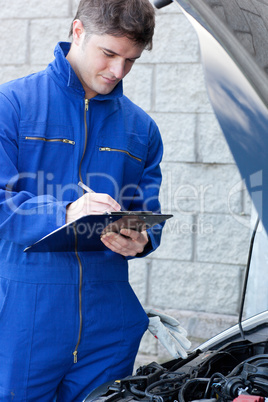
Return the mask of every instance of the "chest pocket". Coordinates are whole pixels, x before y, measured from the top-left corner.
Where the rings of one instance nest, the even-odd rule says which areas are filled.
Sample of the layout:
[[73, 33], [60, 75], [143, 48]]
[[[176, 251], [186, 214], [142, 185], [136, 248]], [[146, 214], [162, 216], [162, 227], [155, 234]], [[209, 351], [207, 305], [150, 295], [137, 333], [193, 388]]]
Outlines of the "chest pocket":
[[[110, 179], [110, 183], [116, 183], [117, 190], [123, 192], [130, 200], [140, 182], [141, 177], [143, 173], [148, 151], [148, 146], [144, 143], [141, 142], [140, 138], [137, 134], [122, 132], [124, 133], [117, 132], [109, 135], [102, 134], [99, 138], [97, 143], [98, 163], [98, 168], [100, 171], [109, 172], [109, 175], [114, 179]], [[106, 180], [108, 186], [108, 180]]]
[[116, 153], [119, 156], [127, 157], [127, 160], [136, 163], [136, 167], [141, 166], [143, 167], [147, 156], [147, 152], [148, 148], [146, 144], [141, 142], [138, 135], [133, 133], [128, 133], [124, 132], [122, 133], [118, 133], [111, 135], [101, 135], [98, 141], [99, 152], [112, 152], [112, 157], [116, 157]]
[[[34, 174], [38, 174], [42, 177], [44, 189], [47, 184], [61, 185], [63, 186], [73, 182], [74, 160], [74, 151], [75, 145], [73, 128], [68, 126], [55, 125], [51, 125], [35, 122], [21, 122], [19, 137], [18, 169], [20, 174], [27, 179], [27, 174], [30, 178], [34, 179]], [[28, 184], [32, 182], [25, 180]]]

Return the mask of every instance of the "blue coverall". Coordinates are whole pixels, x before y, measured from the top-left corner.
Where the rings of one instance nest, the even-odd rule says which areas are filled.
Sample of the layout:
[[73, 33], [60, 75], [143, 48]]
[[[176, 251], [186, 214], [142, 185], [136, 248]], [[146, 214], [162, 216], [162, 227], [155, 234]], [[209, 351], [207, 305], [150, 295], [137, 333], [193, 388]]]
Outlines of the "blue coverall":
[[[158, 197], [161, 175], [159, 166], [162, 156], [162, 142], [157, 126], [148, 115], [122, 94], [122, 82], [108, 95], [98, 95], [88, 102], [81, 84], [65, 57], [70, 49], [70, 43], [59, 43], [55, 50], [55, 60], [43, 71], [0, 86], [0, 293], [0, 401], [52, 401], [56, 394], [58, 402], [82, 401], [90, 391], [102, 383], [131, 374], [136, 353], [142, 336], [148, 325], [148, 319], [128, 282], [128, 259], [109, 250], [102, 252], [50, 252], [38, 253], [24, 252], [25, 248], [65, 223], [66, 206], [82, 195], [78, 193], [77, 181], [82, 180], [97, 192], [108, 193], [120, 203], [125, 210], [145, 210], [160, 211]], [[161, 226], [156, 230], [148, 230], [150, 241], [142, 256], [154, 250], [160, 244]]]

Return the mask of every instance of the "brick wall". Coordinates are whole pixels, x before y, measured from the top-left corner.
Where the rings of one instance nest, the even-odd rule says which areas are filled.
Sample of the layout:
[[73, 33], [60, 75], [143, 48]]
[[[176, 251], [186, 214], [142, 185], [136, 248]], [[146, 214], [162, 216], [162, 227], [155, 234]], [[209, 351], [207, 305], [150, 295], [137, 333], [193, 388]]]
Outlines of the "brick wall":
[[[194, 345], [236, 321], [243, 274], [246, 261], [249, 241], [249, 220], [250, 204], [243, 187], [237, 170], [210, 106], [205, 87], [197, 37], [193, 29], [176, 3], [157, 12], [157, 23], [153, 51], [144, 53], [124, 82], [125, 93], [152, 116], [160, 127], [166, 152], [162, 163], [163, 181], [161, 196], [163, 211], [174, 214], [174, 218], [166, 223], [160, 249], [145, 259], [131, 261], [130, 278], [134, 289], [143, 305], [150, 305], [167, 311], [179, 318], [188, 330]], [[77, 0], [57, 0], [44, 2], [15, 0], [0, 1], [0, 39], [0, 83], [43, 69], [53, 58], [53, 50], [57, 41], [68, 39], [69, 26], [76, 9]], [[149, 359], [163, 359], [168, 357], [150, 334], [146, 333], [141, 345], [139, 359], [144, 359], [144, 354], [149, 354]]]

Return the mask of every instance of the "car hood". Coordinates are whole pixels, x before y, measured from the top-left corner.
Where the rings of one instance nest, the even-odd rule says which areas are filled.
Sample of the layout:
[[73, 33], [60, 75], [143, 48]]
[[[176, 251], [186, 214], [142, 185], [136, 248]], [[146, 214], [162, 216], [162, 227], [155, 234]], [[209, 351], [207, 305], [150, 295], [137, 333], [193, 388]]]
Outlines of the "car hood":
[[[211, 103], [238, 168], [259, 216], [267, 233], [268, 233], [268, 208], [263, 207], [267, 205], [268, 195], [268, 135], [267, 131], [268, 123], [268, 25], [268, 5], [267, 1], [254, 0], [250, 1], [242, 0], [176, 0], [180, 7], [195, 29], [198, 35], [208, 93]], [[158, 8], [171, 2], [170, 0], [156, 0], [155, 4]]]

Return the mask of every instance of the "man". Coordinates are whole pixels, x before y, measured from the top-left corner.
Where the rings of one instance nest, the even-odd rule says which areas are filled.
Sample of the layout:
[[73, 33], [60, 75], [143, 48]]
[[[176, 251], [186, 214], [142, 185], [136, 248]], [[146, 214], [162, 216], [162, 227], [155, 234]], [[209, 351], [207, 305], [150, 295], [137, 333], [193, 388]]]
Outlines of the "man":
[[[133, 364], [140, 340], [148, 325], [148, 318], [128, 283], [127, 258], [141, 257], [156, 249], [160, 242], [161, 227], [140, 233], [123, 228], [120, 233], [106, 233], [101, 239], [107, 250], [102, 252], [79, 252], [77, 248], [69, 252], [24, 252], [25, 248], [57, 228], [84, 215], [123, 210], [160, 210], [158, 195], [161, 178], [159, 165], [162, 155], [162, 143], [157, 126], [144, 112], [122, 94], [122, 80], [145, 49], [151, 47], [154, 25], [154, 11], [148, 0], [82, 0], [72, 26], [73, 43], [59, 43], [55, 50], [55, 60], [43, 71], [0, 86], [0, 156], [1, 160], [0, 191], [0, 389], [1, 401], [74, 401], [81, 401], [93, 389], [102, 383], [131, 374]], [[94, 193], [81, 193], [77, 185], [80, 180], [93, 189]]]

